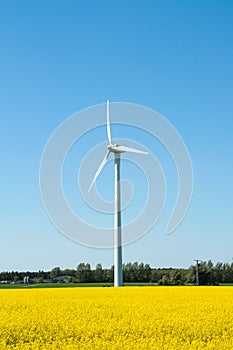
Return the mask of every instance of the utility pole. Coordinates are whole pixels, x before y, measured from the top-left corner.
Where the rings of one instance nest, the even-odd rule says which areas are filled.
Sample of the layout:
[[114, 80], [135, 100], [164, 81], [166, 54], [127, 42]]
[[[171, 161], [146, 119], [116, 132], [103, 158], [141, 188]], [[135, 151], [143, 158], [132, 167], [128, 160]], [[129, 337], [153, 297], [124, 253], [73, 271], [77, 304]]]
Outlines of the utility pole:
[[199, 286], [199, 261], [201, 260], [195, 259], [193, 260], [196, 261], [196, 286]]

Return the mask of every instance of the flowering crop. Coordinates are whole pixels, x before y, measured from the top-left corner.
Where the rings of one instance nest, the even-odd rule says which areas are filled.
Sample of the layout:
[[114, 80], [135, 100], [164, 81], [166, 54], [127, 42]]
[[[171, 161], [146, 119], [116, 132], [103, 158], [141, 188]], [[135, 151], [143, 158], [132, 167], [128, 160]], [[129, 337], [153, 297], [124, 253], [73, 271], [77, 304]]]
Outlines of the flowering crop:
[[233, 287], [125, 287], [121, 288], [73, 288], [0, 290], [0, 349], [65, 349], [109, 349], [139, 349], [162, 349], [211, 349], [222, 350], [233, 349]]

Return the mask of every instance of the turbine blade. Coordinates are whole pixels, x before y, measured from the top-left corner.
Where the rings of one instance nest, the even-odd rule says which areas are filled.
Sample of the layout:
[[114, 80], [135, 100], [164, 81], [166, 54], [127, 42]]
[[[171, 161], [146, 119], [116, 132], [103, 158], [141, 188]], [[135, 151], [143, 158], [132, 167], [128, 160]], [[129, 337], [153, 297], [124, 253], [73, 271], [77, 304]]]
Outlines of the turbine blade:
[[88, 194], [89, 193], [95, 182], [101, 171], [106, 163], [110, 153], [110, 151], [108, 151], [105, 156], [98, 169], [97, 170], [97, 171], [94, 177], [88, 190]]
[[119, 145], [119, 147], [117, 144], [116, 149], [123, 152], [128, 152], [142, 154], [149, 154], [148, 152], [142, 151], [137, 149], [124, 146]]
[[112, 143], [111, 133], [110, 126], [110, 118], [109, 105], [109, 101], [107, 101], [107, 133], [110, 146]]

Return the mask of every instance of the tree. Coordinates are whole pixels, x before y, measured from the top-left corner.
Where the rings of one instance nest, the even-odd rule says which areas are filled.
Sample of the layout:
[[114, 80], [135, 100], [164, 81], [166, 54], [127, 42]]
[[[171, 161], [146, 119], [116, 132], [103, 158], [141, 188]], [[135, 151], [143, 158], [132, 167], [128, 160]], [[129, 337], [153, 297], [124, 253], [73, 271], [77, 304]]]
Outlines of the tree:
[[149, 264], [145, 264], [144, 266], [143, 281], [144, 282], [150, 282], [151, 280], [151, 268]]
[[[207, 261], [209, 262], [203, 261], [201, 261], [198, 265], [199, 285], [212, 285], [216, 284], [216, 279], [215, 272], [213, 266], [213, 264], [211, 260]], [[193, 283], [193, 285], [196, 281], [196, 266], [192, 265], [189, 269], [189, 273], [188, 280], [186, 281]]]
[[13, 278], [14, 283], [15, 282], [18, 282], [19, 280], [19, 276], [17, 275], [16, 274]]
[[95, 271], [94, 278], [96, 282], [103, 282], [103, 271], [102, 266], [99, 262], [96, 266]]
[[127, 282], [150, 282], [151, 280], [151, 268], [149, 264], [146, 264], [142, 263], [138, 264], [138, 262], [130, 263], [131, 262], [124, 264], [123, 265], [123, 280]]
[[169, 281], [168, 277], [165, 275], [158, 281], [158, 285], [161, 285], [166, 286], [170, 284]]
[[43, 278], [42, 277], [38, 277], [36, 280], [36, 283], [40, 284], [43, 283]]
[[222, 267], [223, 267], [222, 275], [223, 277], [222, 282], [227, 283], [232, 283], [233, 281], [233, 264], [224, 263]]
[[77, 267], [76, 274], [77, 282], [83, 283], [84, 282], [91, 282], [93, 281], [91, 267], [89, 263], [85, 264], [86, 263], [80, 263]]
[[79, 265], [77, 267], [76, 274], [77, 282], [81, 282], [79, 283], [85, 282], [85, 263], [79, 263]]
[[151, 272], [151, 282], [153, 283], [157, 283], [159, 281], [160, 277], [160, 275], [157, 269], [152, 269]]
[[86, 263], [85, 268], [85, 276], [86, 282], [93, 282], [93, 277], [91, 276], [93, 276], [91, 268], [91, 265], [88, 263]]
[[170, 285], [183, 285], [185, 281], [185, 276], [183, 276], [182, 271], [183, 270], [177, 269], [173, 270], [170, 274]]
[[52, 279], [56, 277], [61, 275], [62, 271], [61, 271], [60, 267], [54, 267], [50, 272], [50, 278]]
[[217, 262], [214, 269], [214, 274], [216, 282], [220, 283], [223, 282], [223, 277], [224, 279], [223, 272], [223, 264], [221, 262]]
[[131, 282], [135, 280], [135, 277], [133, 268], [132, 263], [125, 263], [127, 264], [123, 264], [123, 280], [126, 282]]
[[62, 271], [63, 276], [64, 275], [67, 275], [73, 277], [75, 277], [75, 270], [73, 269], [68, 269], [68, 268]]
[[113, 282], [114, 278], [114, 266], [113, 266], [109, 269], [103, 269], [103, 282]]

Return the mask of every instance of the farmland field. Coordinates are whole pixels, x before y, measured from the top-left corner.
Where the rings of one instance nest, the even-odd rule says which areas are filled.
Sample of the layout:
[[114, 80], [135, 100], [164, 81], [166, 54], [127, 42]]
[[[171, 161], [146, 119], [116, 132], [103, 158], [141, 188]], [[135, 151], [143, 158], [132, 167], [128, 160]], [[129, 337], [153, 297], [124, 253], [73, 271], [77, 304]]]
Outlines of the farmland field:
[[233, 349], [233, 287], [136, 287], [112, 288], [100, 288], [19, 289], [0, 289], [0, 349], [106, 349], [141, 349], [211, 349], [222, 350]]

